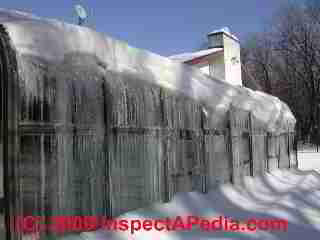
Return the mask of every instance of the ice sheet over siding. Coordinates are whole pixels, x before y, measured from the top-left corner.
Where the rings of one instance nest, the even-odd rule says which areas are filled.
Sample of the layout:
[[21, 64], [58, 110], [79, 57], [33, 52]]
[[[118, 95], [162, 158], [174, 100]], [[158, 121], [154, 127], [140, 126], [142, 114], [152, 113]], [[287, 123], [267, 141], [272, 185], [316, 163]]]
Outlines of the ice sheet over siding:
[[[19, 55], [35, 57], [50, 61], [63, 61], [65, 56], [76, 53], [87, 54], [94, 56], [104, 64], [109, 71], [134, 75], [142, 84], [146, 81], [174, 91], [178, 94], [182, 94], [200, 102], [204, 107], [210, 125], [219, 127], [225, 120], [230, 104], [239, 109], [251, 111], [256, 119], [260, 120], [267, 130], [273, 132], [287, 131], [288, 127], [292, 128], [295, 123], [295, 119], [288, 106], [277, 98], [269, 95], [242, 87], [235, 87], [223, 82], [207, 77], [198, 69], [178, 63], [169, 59], [150, 52], [132, 47], [125, 42], [114, 39], [90, 29], [53, 20], [42, 19], [28, 14], [15, 11], [0, 9], [0, 22], [6, 29], [16, 50]], [[76, 60], [82, 61], [82, 58]]]

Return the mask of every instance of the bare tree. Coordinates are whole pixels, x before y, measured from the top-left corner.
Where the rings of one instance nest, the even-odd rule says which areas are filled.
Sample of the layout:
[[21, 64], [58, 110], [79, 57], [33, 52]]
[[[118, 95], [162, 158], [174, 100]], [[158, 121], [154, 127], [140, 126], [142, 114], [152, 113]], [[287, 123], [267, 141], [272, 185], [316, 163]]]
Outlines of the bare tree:
[[320, 11], [320, 1], [310, 0], [305, 5], [289, 4], [281, 8], [277, 14], [273, 19], [268, 31], [256, 35], [246, 42], [245, 47], [247, 52], [245, 64], [265, 92], [273, 94], [286, 101], [293, 111], [298, 120], [298, 129], [301, 135], [307, 136], [319, 129], [320, 115]]
[[266, 35], [262, 34], [256, 34], [251, 36], [250, 40], [246, 42], [246, 43], [242, 48], [241, 53], [242, 51], [242, 61], [243, 67], [247, 72], [248, 76], [244, 75], [244, 81], [249, 81], [254, 80], [258, 86], [257, 89], [262, 90], [272, 95], [272, 47], [270, 42]]

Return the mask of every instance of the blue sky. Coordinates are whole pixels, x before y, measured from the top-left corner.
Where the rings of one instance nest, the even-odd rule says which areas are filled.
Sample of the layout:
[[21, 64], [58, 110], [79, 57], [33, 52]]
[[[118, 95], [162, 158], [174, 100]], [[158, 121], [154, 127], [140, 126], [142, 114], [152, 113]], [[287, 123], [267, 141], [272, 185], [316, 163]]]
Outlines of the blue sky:
[[264, 24], [286, 0], [175, 0], [164, 0], [158, 1], [148, 0], [85, 0], [79, 1], [73, 0], [69, 1], [63, 0], [3, 0], [0, 6], [2, 8], [11, 8], [29, 12], [39, 16], [59, 19], [71, 23], [77, 22], [73, 6], [80, 3], [87, 8], [90, 16], [87, 25], [110, 36], [126, 41], [131, 45], [137, 47], [147, 49], [164, 56], [191, 51], [197, 49], [205, 39], [206, 33], [227, 25], [236, 36], [243, 40], [248, 33], [261, 30]]

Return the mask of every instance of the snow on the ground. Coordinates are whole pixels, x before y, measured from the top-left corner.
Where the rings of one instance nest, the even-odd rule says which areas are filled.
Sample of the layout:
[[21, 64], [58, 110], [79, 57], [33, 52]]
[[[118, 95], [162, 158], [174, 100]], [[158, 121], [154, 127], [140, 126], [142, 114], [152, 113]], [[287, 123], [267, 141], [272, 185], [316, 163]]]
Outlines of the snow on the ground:
[[241, 186], [234, 186], [230, 184], [221, 185], [218, 189], [205, 194], [193, 192], [177, 194], [171, 202], [166, 204], [155, 204], [147, 208], [129, 212], [119, 217], [122, 219], [156, 219], [160, 218], [191, 215], [200, 217], [213, 218], [220, 216], [225, 216], [233, 219], [242, 220], [246, 220], [250, 218], [266, 219], [277, 218], [287, 219], [289, 223], [287, 232], [275, 231], [270, 232], [262, 231], [244, 233], [238, 232], [205, 232], [197, 228], [187, 231], [164, 232], [154, 231], [139, 231], [132, 235], [129, 231], [125, 232], [112, 232], [105, 230], [100, 230], [93, 232], [81, 233], [81, 238], [87, 240], [99, 240], [112, 239], [121, 240], [128, 239], [132, 240], [139, 239], [171, 240], [186, 239], [319, 239], [320, 233], [320, 174], [315, 171], [285, 170], [278, 170], [263, 176], [253, 177], [245, 177], [242, 182]]
[[298, 152], [298, 163], [299, 169], [304, 170], [316, 170], [320, 172], [320, 152], [317, 152], [305, 151], [303, 152]]

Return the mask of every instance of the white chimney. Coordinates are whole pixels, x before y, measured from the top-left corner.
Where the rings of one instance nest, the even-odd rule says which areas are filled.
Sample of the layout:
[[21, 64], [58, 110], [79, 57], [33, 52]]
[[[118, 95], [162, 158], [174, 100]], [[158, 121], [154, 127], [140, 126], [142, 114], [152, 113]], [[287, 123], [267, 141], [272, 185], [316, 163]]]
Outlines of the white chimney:
[[215, 60], [213, 63], [214, 72], [217, 77], [233, 85], [242, 85], [241, 71], [240, 52], [240, 43], [237, 37], [231, 34], [230, 29], [226, 27], [219, 30], [209, 33], [208, 36], [209, 48], [224, 48], [223, 54], [220, 58]]

